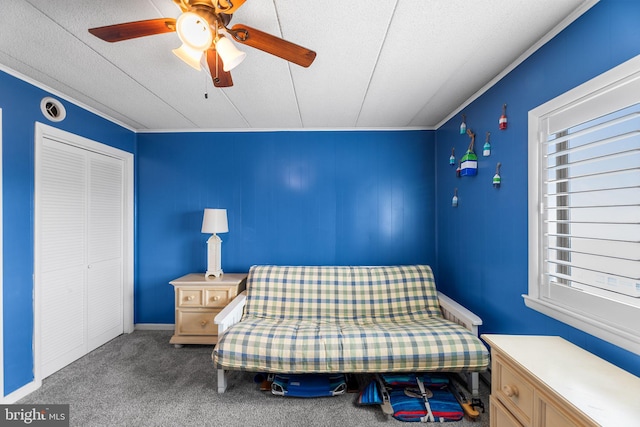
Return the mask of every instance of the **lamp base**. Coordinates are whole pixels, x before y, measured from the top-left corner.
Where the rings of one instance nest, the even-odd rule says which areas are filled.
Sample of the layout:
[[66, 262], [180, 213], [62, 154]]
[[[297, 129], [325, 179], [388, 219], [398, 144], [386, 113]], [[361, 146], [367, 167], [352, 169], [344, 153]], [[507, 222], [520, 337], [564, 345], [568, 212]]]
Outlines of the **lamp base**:
[[208, 256], [207, 269], [205, 274], [205, 278], [212, 276], [216, 277], [220, 277], [223, 273], [221, 266], [221, 245], [222, 241], [219, 236], [214, 233], [207, 241], [208, 249]]
[[217, 278], [223, 275], [223, 271], [222, 270], [219, 270], [215, 271], [207, 271], [205, 274], [205, 279], [210, 277], [212, 276]]

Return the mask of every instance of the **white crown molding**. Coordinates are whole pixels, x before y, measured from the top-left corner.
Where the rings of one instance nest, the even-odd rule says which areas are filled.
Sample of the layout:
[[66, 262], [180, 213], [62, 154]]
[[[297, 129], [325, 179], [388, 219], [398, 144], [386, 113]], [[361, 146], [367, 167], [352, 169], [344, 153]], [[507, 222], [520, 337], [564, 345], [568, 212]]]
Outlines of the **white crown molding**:
[[539, 49], [567, 27], [601, 0], [585, 0], [583, 4], [574, 11], [526, 51], [493, 79], [484, 86], [453, 111], [434, 127], [438, 129], [448, 122], [451, 118], [459, 114], [465, 108], [491, 88]]
[[135, 133], [136, 129], [124, 123], [109, 116], [102, 112], [79, 101], [32, 78], [10, 68], [3, 64], [0, 64], [0, 70], [16, 78], [32, 85], [53, 95], [77, 106], [111, 122]]
[[227, 129], [149, 129], [139, 130], [136, 132], [140, 134], [155, 133], [250, 133], [261, 132], [265, 133], [274, 132], [350, 132], [377, 131], [433, 131], [437, 129], [433, 127], [422, 127], [370, 128], [364, 128], [350, 127], [348, 128], [284, 128], [280, 129], [268, 128], [239, 128], [235, 129], [231, 128]]

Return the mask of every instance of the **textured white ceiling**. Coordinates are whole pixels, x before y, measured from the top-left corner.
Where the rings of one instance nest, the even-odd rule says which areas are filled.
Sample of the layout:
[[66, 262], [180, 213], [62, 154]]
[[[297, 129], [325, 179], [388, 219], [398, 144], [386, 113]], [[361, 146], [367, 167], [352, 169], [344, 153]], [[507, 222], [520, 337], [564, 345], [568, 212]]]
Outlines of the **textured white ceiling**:
[[180, 10], [171, 0], [13, 0], [3, 2], [0, 18], [0, 64], [9, 72], [18, 72], [135, 130], [353, 128], [435, 128], [508, 68], [590, 8], [598, 0], [321, 0], [248, 0], [233, 17], [231, 24], [242, 23], [317, 51], [317, 58], [310, 68], [301, 67], [247, 46], [238, 46], [248, 54], [246, 60], [232, 72], [234, 87], [221, 89], [214, 88], [207, 73], [190, 69], [170, 51], [181, 44], [175, 32], [109, 44], [89, 34], [87, 28], [161, 17], [178, 17]]

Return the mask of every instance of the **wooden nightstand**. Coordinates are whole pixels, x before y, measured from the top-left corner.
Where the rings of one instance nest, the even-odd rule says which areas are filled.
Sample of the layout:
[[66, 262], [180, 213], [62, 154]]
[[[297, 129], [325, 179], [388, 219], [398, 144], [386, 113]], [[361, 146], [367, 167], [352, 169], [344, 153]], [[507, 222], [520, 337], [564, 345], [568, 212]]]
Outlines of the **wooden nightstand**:
[[217, 340], [217, 326], [214, 322], [214, 317], [245, 288], [247, 275], [243, 273], [226, 273], [217, 278], [213, 277], [205, 278], [204, 273], [191, 273], [169, 282], [175, 288], [175, 331], [169, 342], [179, 348], [184, 344], [215, 344]]

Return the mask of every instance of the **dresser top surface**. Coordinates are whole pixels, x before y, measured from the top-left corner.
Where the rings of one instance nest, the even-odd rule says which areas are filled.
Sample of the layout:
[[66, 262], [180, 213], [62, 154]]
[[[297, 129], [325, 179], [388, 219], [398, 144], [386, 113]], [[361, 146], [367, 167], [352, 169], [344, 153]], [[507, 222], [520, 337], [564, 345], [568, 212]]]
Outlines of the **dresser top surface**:
[[526, 370], [581, 411], [603, 426], [623, 426], [638, 418], [637, 409], [640, 405], [640, 378], [596, 356], [557, 336], [531, 336], [486, 334], [481, 337], [494, 349], [499, 351], [514, 363]]
[[170, 284], [174, 286], [210, 286], [237, 285], [248, 276], [246, 273], [225, 273], [218, 277], [211, 277], [205, 278], [205, 273], [191, 273], [171, 281]]

